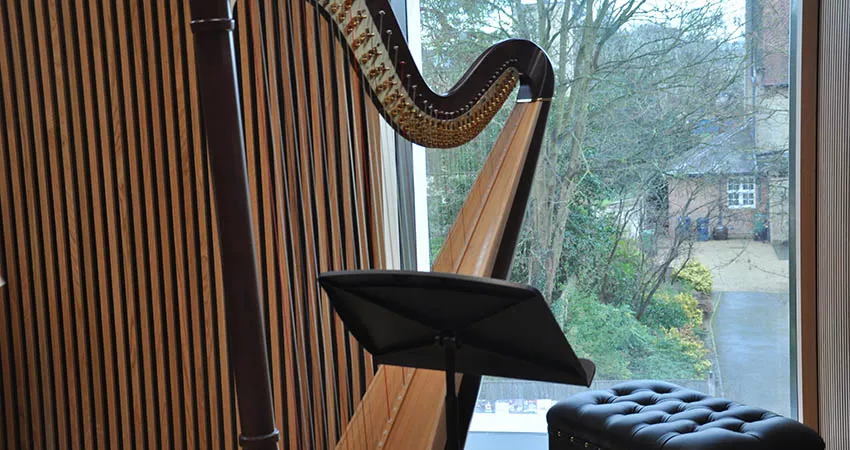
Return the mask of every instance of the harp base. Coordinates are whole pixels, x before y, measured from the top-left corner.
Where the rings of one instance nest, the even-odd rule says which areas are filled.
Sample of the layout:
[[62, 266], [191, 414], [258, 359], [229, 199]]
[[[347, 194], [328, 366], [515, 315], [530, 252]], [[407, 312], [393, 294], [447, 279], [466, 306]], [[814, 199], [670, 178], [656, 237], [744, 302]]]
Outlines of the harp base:
[[279, 440], [280, 434], [279, 430], [275, 428], [271, 433], [259, 436], [251, 436], [239, 435], [239, 443], [240, 447], [248, 449], [258, 447], [267, 444], [277, 443]]

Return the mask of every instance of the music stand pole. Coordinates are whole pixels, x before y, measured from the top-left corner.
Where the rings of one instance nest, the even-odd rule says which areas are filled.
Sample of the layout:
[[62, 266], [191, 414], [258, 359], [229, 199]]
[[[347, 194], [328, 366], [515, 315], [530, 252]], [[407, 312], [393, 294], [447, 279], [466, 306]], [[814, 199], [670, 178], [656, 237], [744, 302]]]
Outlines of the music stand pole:
[[456, 393], [456, 351], [457, 341], [453, 334], [452, 335], [437, 336], [437, 340], [445, 349], [446, 399], [446, 422], [447, 450], [459, 450], [458, 415], [458, 399]]

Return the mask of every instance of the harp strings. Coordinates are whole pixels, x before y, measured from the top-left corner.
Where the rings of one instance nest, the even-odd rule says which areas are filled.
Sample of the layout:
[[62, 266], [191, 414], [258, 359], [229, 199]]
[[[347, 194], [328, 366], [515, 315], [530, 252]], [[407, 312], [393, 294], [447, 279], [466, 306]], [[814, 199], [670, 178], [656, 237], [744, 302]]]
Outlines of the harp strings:
[[[269, 122], [269, 128], [272, 171], [274, 179], [283, 181], [282, 169], [283, 163], [280, 150], [284, 134], [283, 127], [279, 120], [275, 120], [276, 115], [271, 105], [278, 104], [278, 92], [277, 79], [269, 64], [270, 59], [274, 60], [274, 55], [270, 54], [272, 48], [266, 42], [274, 40], [273, 27], [269, 22], [273, 20], [273, 12], [261, 9], [259, 24], [261, 28], [261, 51], [262, 77], [267, 117]], [[297, 443], [298, 433], [294, 427], [289, 426], [290, 422], [286, 423], [291, 413], [287, 408], [290, 393], [286, 387], [279, 384], [274, 365], [272, 368], [272, 387], [276, 397], [276, 418], [285, 421], [282, 431], [281, 439], [285, 446], [294, 439]], [[286, 229], [285, 225], [286, 220], [278, 213], [285, 210], [284, 206], [285, 202], [282, 191], [276, 182], [272, 187], [276, 214], [274, 218], [274, 237], [277, 243], [286, 242], [282, 235]], [[273, 332], [269, 334], [271, 339], [280, 338], [282, 334]], [[285, 275], [289, 270], [283, 267], [280, 274]], [[283, 193], [288, 196], [287, 188], [284, 182]], [[244, 2], [250, 5], [254, 2]], [[283, 335], [283, 341], [288, 338]], [[275, 361], [274, 354], [271, 361]]]
[[[331, 25], [330, 30], [332, 41], [330, 47], [334, 49], [333, 60], [333, 65], [335, 80], [334, 87], [337, 97], [337, 120], [344, 129], [339, 131], [338, 137], [342, 139], [340, 153], [346, 154], [338, 167], [345, 174], [344, 163], [348, 164], [348, 177], [343, 176], [341, 185], [345, 199], [349, 201], [349, 195], [353, 190], [351, 183], [355, 174], [350, 168], [353, 155], [352, 151], [355, 141], [352, 134], [353, 120], [351, 112], [348, 80], [344, 74], [348, 66], [348, 59], [346, 50], [335, 44], [340, 31]], [[349, 395], [349, 415], [353, 420], [355, 399], [353, 394], [356, 381], [353, 363], [353, 339], [347, 328], [343, 326], [345, 339], [344, 344], [347, 382]], [[349, 236], [345, 246], [346, 250], [345, 265], [353, 264], [356, 259], [356, 246], [348, 247], [349, 242], [356, 242], [356, 230], [354, 235]], [[350, 215], [344, 213], [344, 220], [354, 220]], [[339, 66], [339, 57], [343, 57], [343, 64]], [[344, 227], [347, 235], [349, 227]], [[352, 256], [352, 247], [355, 254]], [[349, 428], [353, 424], [349, 423]]]
[[[378, 28], [377, 32], [378, 42], [382, 42], [385, 35], [387, 36], [386, 47], [388, 49], [392, 48], [397, 49], [397, 44], [393, 46], [392, 37], [392, 30], [384, 30], [384, 25], [385, 13], [383, 10], [379, 12], [378, 22]], [[389, 379], [388, 373], [384, 375], [384, 386], [386, 394], [387, 421], [391, 421], [391, 403], [395, 400], [390, 398]], [[393, 150], [397, 150], [405, 147], [399, 147], [399, 135], [393, 127]], [[401, 388], [397, 391], [403, 391], [406, 386], [405, 368], [401, 366]], [[396, 188], [394, 203], [398, 206], [398, 191]], [[397, 50], [396, 51], [395, 63], [397, 63]], [[391, 370], [390, 368], [385, 368], [385, 372]], [[393, 67], [398, 67], [397, 64]], [[399, 370], [398, 368], [393, 370]], [[415, 92], [414, 97], [415, 100]]]
[[[339, 439], [342, 431], [341, 426], [342, 421], [340, 391], [338, 383], [326, 381], [329, 379], [334, 381], [338, 379], [338, 370], [334, 370], [337, 357], [334, 344], [335, 329], [333, 325], [335, 320], [335, 316], [325, 294], [321, 292], [318, 301], [319, 314], [322, 326], [321, 330], [322, 336], [330, 341], [330, 353], [325, 347], [325, 378], [331, 401], [333, 405], [333, 429], [329, 430], [331, 440], [328, 444]], [[322, 183], [326, 186], [330, 186], [330, 177], [327, 154], [337, 151], [337, 147], [332, 149], [327, 135], [328, 123], [326, 106], [327, 88], [323, 74], [319, 73], [317, 77], [319, 100], [316, 104], [318, 111], [322, 155], [321, 159]], [[323, 31], [324, 23], [321, 19], [319, 9], [307, 3], [312, 12], [314, 47], [314, 54], [317, 58], [316, 67], [320, 70], [326, 66], [327, 56], [324, 50]], [[323, 270], [328, 270], [333, 267], [334, 254], [333, 239], [327, 241]], [[334, 233], [331, 220], [326, 220], [325, 234], [332, 237]], [[325, 190], [325, 206], [327, 211], [331, 211], [330, 200], [330, 193]]]
[[[377, 110], [368, 103], [372, 99], [359, 64], [350, 50], [341, 29], [320, 8], [304, 0], [265, 3], [241, 2], [251, 25], [259, 27], [242, 48], [263, 66], [254, 88], [264, 100], [270, 149], [270, 167], [274, 245], [281, 279], [269, 281], [269, 291], [277, 289], [278, 297], [268, 294], [269, 301], [280, 298], [275, 315], [270, 338], [284, 342], [271, 358], [280, 366], [272, 367], [277, 418], [283, 423], [284, 448], [331, 447], [350, 431], [360, 430], [341, 442], [340, 448], [351, 449], [372, 448], [378, 440], [383, 421], [389, 421], [395, 382], [405, 386], [412, 372], [397, 368], [381, 382], [387, 401], [376, 403], [361, 401], [378, 367], [344, 327], [316, 283], [315, 276], [320, 271], [374, 267], [382, 262], [379, 226], [381, 194], [379, 188], [381, 159], [372, 158], [371, 150], [379, 151], [381, 134]], [[342, 23], [348, 23], [358, 11], [346, 10]], [[378, 36], [384, 33], [383, 14], [376, 22]], [[387, 36], [390, 43], [403, 37]]]
[[[282, 217], [283, 233], [290, 247], [295, 245], [299, 238], [292, 236], [294, 224], [287, 216], [288, 209], [296, 206], [288, 204], [294, 197], [290, 184], [287, 180], [292, 170], [287, 146], [297, 146], [298, 142], [291, 136], [297, 136], [297, 127], [295, 126], [294, 97], [295, 92], [291, 85], [293, 79], [290, 68], [288, 77], [285, 69], [291, 65], [287, 48], [291, 53], [292, 41], [290, 25], [291, 21], [287, 21], [289, 12], [287, 7], [283, 14], [277, 6], [281, 3], [273, 3], [274, 17], [278, 24], [278, 38], [284, 42], [277, 42], [278, 48], [283, 49], [281, 53], [272, 53], [272, 59], [278, 62], [275, 70], [278, 91], [282, 93], [282, 100], [277, 98], [274, 104], [278, 105], [281, 130], [280, 136], [281, 142], [280, 160], [275, 164], [282, 173], [281, 178], [285, 196], [283, 201], [279, 204], [278, 214]], [[289, 414], [295, 414], [297, 426], [293, 428], [295, 445], [300, 446], [309, 442], [309, 438], [303, 435], [303, 431], [300, 426], [306, 413], [307, 417], [306, 423], [314, 429], [313, 417], [306, 399], [310, 398], [310, 387], [306, 376], [301, 376], [304, 364], [306, 351], [301, 344], [304, 340], [304, 327], [299, 325], [299, 318], [304, 318], [299, 312], [302, 299], [298, 298], [303, 292], [295, 271], [290, 271], [288, 279], [291, 286], [289, 300], [290, 304], [289, 325], [292, 332], [291, 340], [295, 344], [291, 346], [294, 356], [290, 376], [295, 376], [295, 411], [289, 411]], [[300, 261], [290, 260], [290, 264], [299, 265]], [[291, 80], [288, 88], [284, 83], [285, 79]]]
[[[334, 112], [333, 117], [338, 118], [335, 122], [335, 134], [337, 139], [333, 154], [340, 155], [344, 146], [349, 153], [349, 161], [352, 157], [351, 150], [353, 143], [349, 127], [341, 130], [340, 125], [350, 124], [350, 120], [338, 120], [343, 112], [339, 109], [340, 101], [340, 85], [337, 75], [340, 69], [337, 63], [337, 46], [335, 42], [335, 31], [332, 27], [328, 27], [329, 42], [326, 48], [330, 51], [330, 55], [325, 55], [322, 37], [324, 33], [320, 33], [317, 41], [318, 55], [329, 62], [329, 67], [324, 70], [330, 70], [337, 82], [332, 78], [331, 86]], [[351, 368], [350, 345], [344, 345], [344, 349], [346, 364], [345, 376], [348, 387], [347, 391], [350, 396], [347, 402], [349, 411], [347, 411], [349, 417], [353, 415], [352, 405], [355, 399], [351, 396], [353, 383], [353, 374]], [[315, 26], [321, 27], [322, 20], [318, 8], [314, 8]], [[347, 329], [343, 329], [343, 343], [349, 343], [351, 339]], [[329, 313], [334, 321], [338, 321], [335, 313], [329, 304]], [[345, 253], [347, 239], [343, 237], [341, 250]], [[337, 155], [337, 170], [343, 170], [341, 162]], [[343, 254], [342, 258], [343, 264], [350, 260], [350, 256]], [[347, 146], [340, 145], [339, 139], [346, 139]], [[336, 400], [337, 408], [341, 408], [339, 396]], [[339, 434], [335, 435], [335, 441], [343, 431], [341, 424]], [[346, 107], [345, 117], [350, 117]], [[343, 96], [347, 90], [343, 84]], [[348, 105], [348, 100], [346, 99], [343, 105]], [[340, 179], [340, 187], [345, 187]], [[342, 228], [347, 231], [347, 226]], [[355, 240], [352, 235], [350, 239]]]
[[[306, 410], [302, 417], [308, 425], [307, 436], [303, 438], [306, 444], [314, 443], [318, 440], [316, 418], [313, 402], [316, 397], [313, 382], [311, 361], [309, 347], [311, 339], [307, 327], [309, 322], [307, 309], [309, 309], [307, 251], [302, 250], [310, 245], [305, 236], [306, 232], [304, 223], [297, 223], [302, 248], [299, 261], [294, 262], [300, 266], [304, 273], [290, 281], [300, 287], [295, 292], [297, 297], [292, 300], [296, 306], [294, 317], [296, 321], [296, 329], [299, 330], [296, 348], [303, 349], [302, 356], [298, 361], [302, 367], [297, 381], [301, 395], [302, 405]], [[295, 205], [288, 205], [306, 213], [306, 208], [300, 190], [308, 189], [303, 184], [299, 155], [303, 140], [301, 129], [302, 125], [298, 107], [303, 107], [298, 84], [299, 77], [296, 50], [296, 33], [293, 29], [293, 1], [285, 1], [283, 22], [285, 42], [282, 48], [286, 55], [288, 72], [283, 74], [289, 82], [290, 97], [284, 106], [288, 111], [293, 147], [284, 150], [286, 155], [284, 160], [290, 162], [286, 172], [291, 173], [296, 181], [291, 188], [297, 190], [289, 198], [294, 199]]]
[[[309, 399], [316, 398], [313, 394], [316, 388], [311, 381], [309, 350], [300, 344], [307, 342], [309, 319], [301, 307], [308, 296], [303, 276], [297, 276], [300, 270], [292, 266], [303, 265], [306, 252], [299, 250], [297, 242], [301, 240], [301, 246], [310, 246], [304, 237], [304, 229], [293, 229], [299, 225], [286, 216], [287, 211], [297, 205], [304, 206], [302, 200], [292, 189], [288, 180], [294, 176], [299, 186], [302, 182], [300, 162], [296, 159], [286, 160], [291, 153], [286, 151], [287, 147], [299, 144], [291, 138], [298, 135], [299, 119], [292, 102], [298, 95], [298, 88], [292, 75], [293, 67], [291, 58], [288, 64], [279, 60], [292, 57], [291, 11], [287, 8], [284, 18], [276, 4], [271, 4], [269, 11], [259, 9], [251, 13], [266, 18], [258, 22], [262, 25], [277, 22], [278, 26], [260, 33], [263, 80], [269, 124], [273, 138], [272, 149], [260, 149], [273, 152], [273, 171], [277, 183], [273, 183], [276, 188], [275, 199], [276, 207], [275, 236], [278, 240], [277, 244], [286, 248], [279, 253], [284, 265], [289, 264], [281, 274], [284, 281], [283, 289], [287, 290], [282, 297], [288, 301], [282, 319], [289, 322], [290, 336], [282, 337], [295, 343], [288, 348], [293, 358], [292, 368], [284, 369], [284, 378], [290, 385], [276, 384], [273, 389], [283, 392], [284, 400], [278, 406], [278, 417], [286, 423], [300, 425], [306, 413], [310, 437], [305, 437], [299, 426], [284, 426], [285, 446], [287, 437], [290, 446], [301, 447], [303, 443], [314, 441], [316, 426]], [[268, 43], [271, 39], [278, 45], [273, 46], [284, 50], [277, 54]], [[282, 96], [283, 100], [273, 94], [272, 87]], [[299, 254], [299, 262], [291, 258], [292, 254]], [[255, 2], [246, 2], [247, 8], [252, 8]], [[298, 382], [292, 383], [287, 378], [297, 378]], [[280, 369], [272, 367], [273, 373], [279, 373]], [[283, 81], [288, 78], [290, 82], [288, 87]], [[270, 60], [278, 63], [273, 66], [269, 65]], [[295, 400], [290, 403], [289, 396], [294, 396]], [[289, 403], [294, 406], [294, 411], [288, 408]], [[277, 111], [273, 110], [273, 105], [278, 105]], [[290, 76], [286, 76], [287, 68]]]
[[[358, 183], [363, 179], [357, 163], [358, 146], [364, 150], [368, 149], [367, 138], [362, 123], [358, 119], [358, 113], [362, 113], [364, 100], [362, 96], [358, 99], [355, 95], [354, 85], [358, 84], [358, 80], [353, 76], [352, 69], [356, 63], [351, 52], [343, 43], [342, 50], [344, 58], [343, 71], [345, 75], [345, 88], [347, 110], [349, 117], [349, 169], [352, 174], [352, 197], [355, 211], [359, 211], [362, 206], [359, 194], [363, 186]], [[359, 406], [365, 413], [358, 415], [360, 419], [356, 425], [363, 430], [364, 441], [355, 440], [354, 444], [359, 447], [367, 448], [370, 441], [369, 432], [371, 427], [365, 422], [370, 416], [368, 409], [368, 402], [359, 401]], [[356, 377], [358, 384], [358, 391], [361, 397], [365, 392], [365, 371], [364, 362], [365, 356], [363, 348], [352, 336], [351, 338], [357, 353], [358, 373]], [[361, 263], [369, 257], [359, 245], [355, 245], [356, 253], [356, 259]], [[358, 220], [354, 220], [354, 228], [358, 238], [363, 231]], [[351, 19], [352, 13], [351, 9], [345, 9], [345, 19], [340, 23], [348, 23]], [[344, 43], [343, 30], [339, 27], [335, 27], [339, 35], [340, 41]]]
[[[312, 221], [306, 225], [312, 232], [312, 241], [316, 242], [312, 249], [314, 273], [322, 269], [320, 253], [325, 251], [318, 228], [317, 202], [324, 200], [318, 197], [321, 184], [316, 182], [315, 177], [316, 172], [313, 157], [318, 153], [325, 154], [325, 147], [321, 141], [315, 143], [316, 127], [314, 120], [313, 109], [316, 105], [314, 86], [311, 81], [315, 72], [311, 62], [315, 62], [307, 46], [309, 32], [305, 18], [306, 2], [291, 2], [292, 7], [298, 11], [290, 14], [291, 30], [298, 19], [300, 28], [301, 57], [302, 83], [300, 92], [303, 100], [303, 108], [299, 108], [304, 115], [308, 153], [298, 152], [302, 166], [299, 172], [299, 185], [312, 187], [304, 192], [309, 200], [306, 204], [310, 205]], [[329, 442], [329, 425], [326, 412], [324, 410], [324, 400], [328, 398], [323, 344], [324, 332], [317, 310], [321, 302], [317, 283], [308, 276], [306, 288], [309, 292], [307, 305], [310, 323], [318, 332], [310, 333], [311, 339], [310, 345], [317, 351], [313, 358], [311, 371], [316, 379], [320, 396], [313, 397], [315, 404], [314, 415], [316, 422], [314, 433], [319, 433], [317, 442], [324, 443]]]

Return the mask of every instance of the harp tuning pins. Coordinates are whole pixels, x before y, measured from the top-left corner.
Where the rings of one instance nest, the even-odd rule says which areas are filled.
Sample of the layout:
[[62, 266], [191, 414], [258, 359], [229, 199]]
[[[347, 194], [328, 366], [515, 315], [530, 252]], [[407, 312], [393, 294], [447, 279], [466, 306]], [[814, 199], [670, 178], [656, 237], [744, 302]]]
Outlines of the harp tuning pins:
[[[336, 18], [337, 22], [343, 22], [346, 16], [350, 10], [353, 4], [353, 0], [344, 0], [342, 5], [342, 9], [337, 8], [339, 11], [335, 18]], [[336, 10], [332, 10], [332, 12], [336, 12]]]
[[382, 75], [388, 71], [388, 69], [385, 64], [382, 63], [380, 66], [370, 69], [369, 73], [369, 77], [372, 78]]
[[377, 46], [369, 50], [361, 56], [360, 60], [361, 64], [365, 64], [371, 60], [373, 63], [377, 61], [377, 59], [382, 53]]
[[389, 91], [396, 83], [395, 79], [391, 78], [383, 82], [376, 87], [376, 92], [380, 94], [381, 93], [385, 91]]
[[352, 42], [352, 49], [356, 50], [363, 44], [376, 35], [369, 30], [366, 30]]
[[346, 27], [346, 32], [351, 33], [363, 20], [367, 18], [367, 17], [363, 10], [358, 10], [354, 17], [350, 20]]

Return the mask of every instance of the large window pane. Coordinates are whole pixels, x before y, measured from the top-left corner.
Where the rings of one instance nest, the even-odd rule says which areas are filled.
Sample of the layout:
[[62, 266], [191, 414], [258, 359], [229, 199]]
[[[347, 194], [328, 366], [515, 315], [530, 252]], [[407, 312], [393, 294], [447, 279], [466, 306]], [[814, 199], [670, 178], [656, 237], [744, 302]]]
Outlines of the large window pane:
[[[612, 0], [421, 0], [423, 73], [436, 90], [448, 90], [483, 50], [496, 41], [513, 37], [529, 38], [544, 47], [554, 63], [557, 82], [540, 164], [510, 278], [537, 286], [549, 302], [554, 315], [579, 355], [597, 363], [596, 389], [631, 379], [666, 379], [697, 390], [792, 415], [791, 390], [789, 263], [789, 129], [789, 0]], [[544, 448], [545, 412], [550, 405], [581, 388], [500, 379], [484, 379], [468, 448], [497, 448], [498, 442], [521, 439], [531, 448]], [[499, 129], [502, 116], [475, 141], [459, 150], [427, 150], [429, 252], [438, 251]]]

